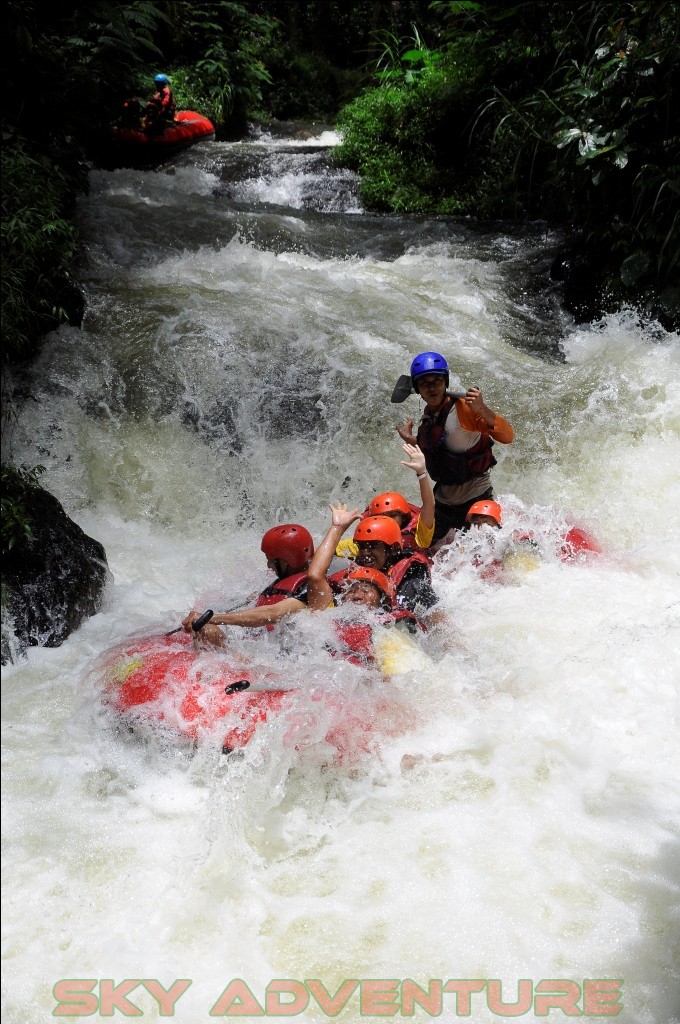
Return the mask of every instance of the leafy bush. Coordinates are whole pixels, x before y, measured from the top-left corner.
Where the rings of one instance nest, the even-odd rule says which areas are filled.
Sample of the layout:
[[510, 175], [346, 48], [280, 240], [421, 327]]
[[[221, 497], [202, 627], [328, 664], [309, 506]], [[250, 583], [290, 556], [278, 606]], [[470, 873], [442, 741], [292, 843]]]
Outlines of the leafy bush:
[[1, 478], [3, 495], [1, 501], [2, 524], [1, 528], [3, 557], [16, 547], [20, 547], [32, 535], [31, 520], [27, 507], [27, 499], [31, 491], [39, 487], [38, 477], [45, 471], [45, 467], [40, 465], [30, 469], [25, 466], [18, 468], [3, 463], [1, 471]]
[[1, 288], [2, 306], [3, 361], [14, 361], [26, 358], [34, 352], [41, 335], [69, 318], [60, 304], [60, 290], [73, 265], [78, 243], [77, 228], [67, 217], [77, 185], [65, 169], [56, 165], [44, 154], [30, 151], [26, 141], [6, 135], [2, 151], [2, 237], [3, 271]]
[[336, 158], [361, 173], [364, 202], [372, 209], [463, 214], [485, 217], [539, 217], [580, 227], [596, 278], [611, 302], [661, 300], [670, 308], [677, 299], [677, 279], [680, 260], [680, 144], [676, 111], [680, 65], [680, 19], [671, 0], [640, 0], [634, 5], [593, 0], [574, 8], [544, 1], [510, 7], [501, 0], [438, 0], [431, 6], [447, 19], [439, 52], [425, 48], [417, 32], [409, 45], [385, 34], [375, 73], [377, 85], [341, 111], [339, 122], [345, 136]]
[[462, 84], [462, 68], [443, 59], [435, 59], [430, 50], [409, 48], [404, 56], [405, 66], [385, 66], [384, 52], [380, 62], [380, 85], [364, 94], [340, 111], [337, 123], [343, 134], [343, 143], [336, 149], [335, 160], [361, 173], [363, 197], [369, 208], [405, 212], [439, 212], [442, 204], [450, 204], [459, 176], [464, 152], [461, 136], [466, 121], [470, 95], [469, 83]]
[[261, 111], [263, 85], [270, 83], [271, 78], [264, 61], [277, 24], [270, 18], [249, 10], [245, 5], [224, 0], [216, 3], [187, 5], [176, 25], [177, 37], [173, 46], [173, 69], [170, 73], [175, 97], [179, 107], [199, 110], [211, 119], [217, 128], [237, 129], [243, 126], [248, 118], [257, 116]]

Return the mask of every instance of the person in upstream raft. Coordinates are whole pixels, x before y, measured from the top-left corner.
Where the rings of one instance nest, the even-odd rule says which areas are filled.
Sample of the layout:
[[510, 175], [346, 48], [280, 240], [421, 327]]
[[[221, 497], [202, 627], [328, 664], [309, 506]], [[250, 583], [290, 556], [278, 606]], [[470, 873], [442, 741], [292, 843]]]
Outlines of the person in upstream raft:
[[158, 74], [153, 78], [156, 90], [146, 105], [144, 126], [148, 132], [155, 133], [162, 133], [166, 126], [174, 122], [176, 105], [170, 86], [168, 76], [164, 74]]
[[[410, 370], [412, 387], [427, 404], [415, 436], [413, 418], [395, 428], [405, 443], [419, 446], [424, 454], [428, 473], [435, 482], [435, 517], [434, 542], [441, 540], [451, 529], [467, 529], [466, 516], [471, 505], [480, 500], [493, 498], [493, 492], [489, 471], [496, 462], [492, 449], [493, 441], [508, 444], [514, 440], [514, 430], [508, 421], [485, 404], [481, 390], [476, 387], [469, 387], [463, 397], [447, 392], [449, 381], [449, 368], [445, 358], [437, 352], [424, 352], [413, 358]], [[393, 394], [393, 401], [402, 401], [406, 396], [396, 398]]]
[[[226, 613], [214, 613], [209, 624], [203, 627], [201, 635], [204, 639], [218, 646], [223, 646], [225, 636], [219, 627], [229, 625], [253, 628], [272, 626], [283, 618], [305, 609], [307, 605], [307, 571], [314, 552], [313, 538], [307, 529], [299, 524], [284, 524], [272, 528], [263, 535], [261, 549], [267, 560], [267, 567], [276, 574], [276, 578], [258, 597], [254, 607]], [[184, 619], [182, 624], [184, 631], [190, 633], [192, 624], [202, 613], [193, 608]]]

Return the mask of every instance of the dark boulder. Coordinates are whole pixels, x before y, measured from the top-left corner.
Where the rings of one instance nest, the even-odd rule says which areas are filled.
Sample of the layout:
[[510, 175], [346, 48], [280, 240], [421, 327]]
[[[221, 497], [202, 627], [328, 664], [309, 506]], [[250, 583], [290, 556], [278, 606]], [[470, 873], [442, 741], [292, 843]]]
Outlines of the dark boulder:
[[550, 275], [553, 281], [563, 282], [563, 305], [574, 317], [577, 323], [591, 322], [602, 315], [602, 303], [599, 287], [599, 276], [592, 261], [585, 252], [577, 249], [568, 251], [557, 256], [552, 265]]
[[22, 514], [30, 528], [30, 535], [15, 544], [4, 557], [2, 571], [3, 618], [7, 615], [16, 638], [10, 644], [3, 626], [2, 663], [31, 646], [57, 647], [90, 616], [101, 610], [106, 584], [112, 579], [103, 546], [89, 536], [67, 516], [58, 500], [42, 488], [33, 487], [21, 493]]

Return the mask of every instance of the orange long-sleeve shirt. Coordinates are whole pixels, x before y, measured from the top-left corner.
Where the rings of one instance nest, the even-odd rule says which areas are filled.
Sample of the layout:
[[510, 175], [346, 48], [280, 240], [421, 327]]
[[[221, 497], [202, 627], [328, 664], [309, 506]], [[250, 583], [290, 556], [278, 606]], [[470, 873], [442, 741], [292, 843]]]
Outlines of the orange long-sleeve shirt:
[[[445, 424], [447, 432], [444, 444], [452, 451], [458, 453], [464, 452], [476, 444], [481, 435], [490, 437], [499, 443], [508, 444], [514, 440], [514, 430], [509, 422], [496, 412], [493, 428], [489, 427], [483, 418], [476, 413], [461, 399], [455, 398]], [[448, 484], [436, 483], [435, 488], [436, 501], [444, 504], [459, 505], [483, 494], [492, 486], [490, 476], [487, 472], [462, 484]]]

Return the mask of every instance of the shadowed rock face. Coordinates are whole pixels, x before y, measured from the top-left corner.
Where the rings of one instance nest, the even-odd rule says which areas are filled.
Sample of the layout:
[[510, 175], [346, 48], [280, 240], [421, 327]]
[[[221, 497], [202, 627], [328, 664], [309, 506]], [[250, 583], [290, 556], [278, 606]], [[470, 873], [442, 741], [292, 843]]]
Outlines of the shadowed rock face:
[[[35, 489], [23, 500], [31, 523], [32, 535], [25, 543], [12, 549], [4, 560], [2, 572], [3, 603], [12, 619], [12, 625], [16, 637], [14, 653], [22, 653], [29, 646], [57, 647], [90, 616], [100, 610], [107, 583], [112, 579], [103, 545], [88, 536], [67, 516], [58, 500], [43, 489]], [[11, 659], [3, 630], [2, 664]]]

